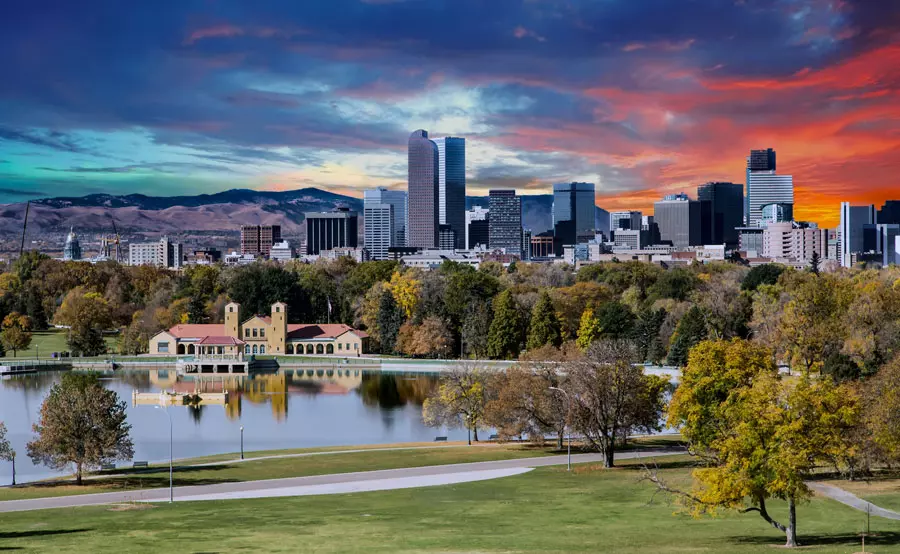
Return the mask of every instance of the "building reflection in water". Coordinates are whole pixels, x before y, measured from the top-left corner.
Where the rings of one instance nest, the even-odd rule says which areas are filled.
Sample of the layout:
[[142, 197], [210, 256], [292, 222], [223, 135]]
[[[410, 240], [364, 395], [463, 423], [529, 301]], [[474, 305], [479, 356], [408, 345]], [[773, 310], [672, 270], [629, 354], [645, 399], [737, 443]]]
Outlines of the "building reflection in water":
[[[287, 420], [289, 395], [346, 395], [356, 391], [366, 406], [378, 408], [386, 412], [410, 404], [421, 405], [436, 385], [436, 379], [433, 375], [393, 374], [355, 369], [324, 368], [282, 369], [275, 373], [249, 376], [233, 375], [194, 375], [180, 376], [173, 370], [150, 370], [145, 387], [161, 390], [173, 390], [179, 394], [214, 393], [228, 392], [224, 407], [226, 416], [231, 420], [239, 420], [243, 401], [253, 404], [270, 404], [274, 420], [281, 422]], [[199, 424], [203, 406], [191, 407], [191, 417]]]

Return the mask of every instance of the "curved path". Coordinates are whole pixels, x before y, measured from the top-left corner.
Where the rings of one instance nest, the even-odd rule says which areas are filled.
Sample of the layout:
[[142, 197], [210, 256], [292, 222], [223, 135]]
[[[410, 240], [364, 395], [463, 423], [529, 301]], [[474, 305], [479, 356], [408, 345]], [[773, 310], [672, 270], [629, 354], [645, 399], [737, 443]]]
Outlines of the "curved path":
[[[531, 468], [566, 464], [566, 455], [442, 465], [265, 480], [223, 483], [210, 485], [179, 487], [175, 489], [175, 500], [217, 500], [235, 498], [253, 498], [321, 494], [332, 494], [429, 486], [494, 478], [516, 474]], [[0, 513], [5, 512], [98, 505], [137, 501], [152, 502], [168, 501], [169, 488], [17, 500], [0, 502]], [[620, 460], [683, 454], [683, 450], [626, 451], [615, 457]], [[572, 456], [572, 463], [594, 463], [603, 461], [602, 454], [578, 454]]]
[[900, 520], [900, 513], [877, 506], [839, 487], [821, 482], [808, 482], [808, 486], [816, 492], [843, 504], [863, 512], [867, 512], [871, 515], [894, 520]]

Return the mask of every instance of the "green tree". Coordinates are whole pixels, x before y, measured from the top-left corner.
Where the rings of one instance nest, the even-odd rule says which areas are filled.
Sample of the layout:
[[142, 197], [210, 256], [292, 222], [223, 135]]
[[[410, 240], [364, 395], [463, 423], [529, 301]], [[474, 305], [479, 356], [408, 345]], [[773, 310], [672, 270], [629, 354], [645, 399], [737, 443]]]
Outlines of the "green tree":
[[826, 358], [821, 370], [821, 374], [830, 376], [835, 382], [840, 383], [857, 380], [862, 376], [862, 371], [858, 364], [849, 356], [839, 352], [834, 352]]
[[472, 302], [463, 317], [461, 332], [462, 349], [464, 356], [474, 356], [477, 360], [488, 355], [488, 340], [493, 316], [490, 304], [486, 302]]
[[38, 423], [33, 426], [37, 437], [27, 445], [27, 452], [34, 464], [42, 464], [57, 471], [75, 463], [76, 471], [76, 483], [81, 486], [83, 470], [117, 460], [127, 460], [133, 456], [133, 446], [129, 434], [131, 426], [126, 422], [126, 404], [121, 401], [116, 393], [103, 387], [96, 374], [67, 373], [50, 390], [42, 405]]
[[821, 257], [817, 251], [814, 251], [812, 256], [810, 260], [809, 271], [815, 275], [819, 275], [820, 271], [821, 261]]
[[487, 355], [495, 359], [513, 359], [517, 358], [521, 349], [524, 325], [520, 315], [519, 308], [510, 290], [505, 290], [494, 299], [494, 313], [488, 336]]
[[594, 342], [602, 336], [602, 327], [594, 312], [593, 308], [588, 307], [582, 314], [576, 343], [584, 352]]
[[660, 339], [660, 330], [666, 318], [666, 313], [665, 309], [658, 309], [656, 310], [646, 310], [641, 313], [635, 326], [634, 338], [638, 354], [640, 360], [659, 363], [665, 355], [665, 350]]
[[396, 352], [396, 345], [397, 339], [400, 329], [403, 324], [403, 312], [396, 302], [393, 295], [388, 291], [384, 291], [380, 301], [377, 319], [381, 343], [382, 353], [388, 354], [392, 354]]
[[[6, 425], [2, 422], [0, 422], [0, 460], [15, 463], [15, 459], [16, 453], [6, 436], [7, 432]], [[12, 485], [15, 485], [15, 471], [13, 467]]]
[[0, 326], [0, 340], [5, 350], [12, 350], [15, 358], [18, 350], [25, 350], [30, 346], [32, 339], [32, 334], [29, 332], [32, 326], [31, 317], [14, 312], [4, 317]]
[[104, 353], [106, 349], [102, 334], [103, 330], [108, 328], [113, 324], [108, 303], [100, 294], [92, 292], [85, 293], [80, 286], [69, 292], [57, 312], [54, 319], [58, 323], [69, 326], [67, 334], [67, 343], [71, 351], [86, 356], [95, 356]]
[[478, 442], [478, 429], [485, 429], [484, 416], [487, 400], [487, 373], [474, 366], [469, 366], [443, 373], [438, 386], [423, 404], [423, 419], [428, 426], [453, 428], [464, 427], [473, 432], [475, 441]]
[[558, 347], [562, 341], [561, 337], [560, 322], [555, 313], [551, 299], [547, 291], [542, 291], [538, 301], [533, 307], [529, 329], [527, 343], [528, 350], [536, 349], [549, 344]]
[[188, 323], [193, 324], [199, 324], [208, 323], [209, 319], [206, 302], [200, 295], [195, 295], [190, 298], [188, 305]]
[[270, 312], [272, 304], [284, 301], [288, 306], [288, 319], [313, 322], [318, 321], [324, 322], [326, 318], [316, 318], [310, 309], [312, 302], [301, 285], [297, 275], [276, 264], [266, 263], [255, 263], [235, 269], [227, 285], [227, 293], [231, 300], [241, 305], [244, 314], [265, 314]]
[[769, 285], [775, 285], [779, 278], [786, 268], [782, 265], [778, 264], [764, 264], [755, 267], [750, 270], [744, 278], [741, 285], [741, 290], [751, 291], [755, 291], [759, 286], [764, 284]]
[[635, 323], [635, 317], [631, 310], [621, 302], [615, 301], [604, 303], [596, 312], [596, 317], [601, 329], [601, 337], [611, 339], [622, 339], [629, 338], [633, 331]]
[[673, 335], [667, 358], [667, 364], [680, 367], [685, 365], [688, 360], [688, 356], [692, 347], [707, 338], [708, 333], [702, 311], [695, 305], [688, 310], [679, 322]]

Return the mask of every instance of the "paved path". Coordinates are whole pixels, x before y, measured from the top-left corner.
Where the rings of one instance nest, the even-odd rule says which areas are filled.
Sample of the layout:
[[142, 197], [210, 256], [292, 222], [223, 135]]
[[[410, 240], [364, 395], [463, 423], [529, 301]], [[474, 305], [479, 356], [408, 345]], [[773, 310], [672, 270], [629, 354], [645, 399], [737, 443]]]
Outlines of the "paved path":
[[[196, 499], [233, 498], [285, 496], [282, 491], [295, 488], [305, 494], [334, 494], [350, 492], [354, 483], [364, 490], [384, 490], [414, 486], [427, 486], [444, 484], [449, 478], [459, 482], [484, 479], [484, 472], [489, 471], [531, 468], [566, 464], [566, 455], [466, 463], [301, 477], [226, 483], [210, 485], [179, 487], [175, 489], [175, 499]], [[138, 501], [160, 502], [169, 500], [169, 488], [116, 492], [19, 500], [0, 502], [0, 513], [5, 512], [98, 505]], [[684, 454], [683, 450], [626, 451], [616, 456], [617, 460]], [[572, 463], [595, 463], [604, 461], [601, 454], [578, 454], [572, 456]], [[466, 473], [478, 473], [482, 474], [463, 478]], [[316, 490], [308, 487], [327, 485]], [[380, 484], [374, 481], [389, 481]], [[408, 478], [418, 478], [414, 482]]]
[[868, 512], [872, 515], [893, 520], [900, 520], [900, 513], [880, 507], [870, 503], [839, 487], [821, 482], [808, 482], [808, 486], [816, 492], [841, 503], [863, 512]]

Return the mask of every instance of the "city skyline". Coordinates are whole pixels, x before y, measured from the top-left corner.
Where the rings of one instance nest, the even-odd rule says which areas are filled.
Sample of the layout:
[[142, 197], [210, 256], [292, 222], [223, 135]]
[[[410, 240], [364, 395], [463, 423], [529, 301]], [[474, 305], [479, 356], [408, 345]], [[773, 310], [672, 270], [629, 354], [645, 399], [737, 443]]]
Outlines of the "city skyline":
[[[57, 6], [50, 11], [23, 4], [11, 9], [0, 25], [0, 46], [11, 53], [0, 89], [0, 193], [5, 203], [46, 196], [94, 193], [198, 194], [234, 188], [281, 190], [314, 186], [359, 197], [372, 186], [403, 189], [406, 174], [405, 137], [419, 127], [435, 135], [467, 138], [467, 186], [471, 195], [485, 196], [494, 187], [515, 188], [519, 194], [546, 193], [555, 182], [595, 182], [598, 206], [652, 212], [652, 203], [669, 192], [692, 191], [707, 181], [742, 182], [747, 151], [771, 147], [779, 152], [779, 173], [794, 175], [796, 218], [836, 227], [840, 201], [881, 204], [897, 186], [899, 138], [892, 132], [900, 48], [895, 42], [900, 16], [882, 2], [794, 0], [768, 4], [696, 2], [676, 11], [618, 2], [602, 3], [461, 2], [418, 8], [415, 1], [343, 1], [251, 10], [226, 2], [214, 14], [206, 4], [188, 2], [147, 6]], [[449, 40], [445, 32], [463, 19], [471, 24], [465, 42]]]

